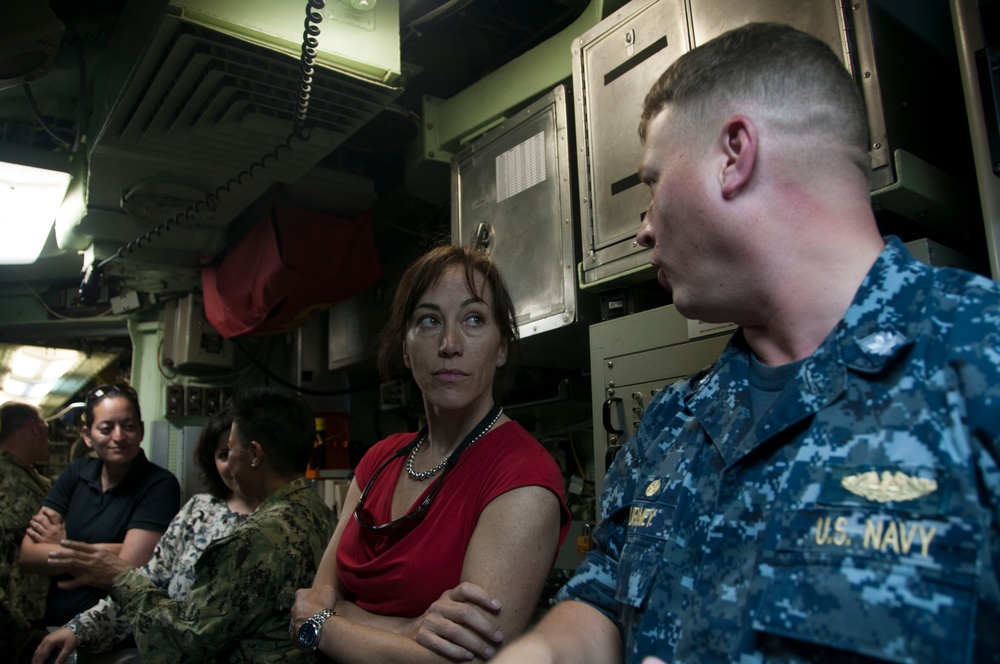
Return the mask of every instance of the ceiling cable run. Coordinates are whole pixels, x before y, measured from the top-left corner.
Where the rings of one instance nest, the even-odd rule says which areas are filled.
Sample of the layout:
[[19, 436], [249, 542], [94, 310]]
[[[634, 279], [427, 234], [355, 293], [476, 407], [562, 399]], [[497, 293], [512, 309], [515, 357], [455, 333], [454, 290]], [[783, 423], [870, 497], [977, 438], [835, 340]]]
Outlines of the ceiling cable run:
[[55, 129], [50, 126], [45, 119], [36, 101], [29, 82], [23, 82], [22, 87], [26, 100], [39, 125], [44, 130], [48, 133], [57, 146], [67, 150], [71, 150], [73, 146], [63, 138], [56, 133]]
[[77, 101], [76, 125], [72, 142], [59, 135], [58, 131], [47, 121], [34, 95], [30, 80], [22, 83], [22, 89], [28, 106], [40, 127], [49, 135], [56, 146], [72, 154], [76, 154], [81, 143], [83, 130], [86, 122], [86, 109], [83, 101], [87, 91], [86, 63], [81, 39], [71, 39], [76, 33], [76, 27], [72, 21], [64, 18], [64, 22], [69, 29], [64, 33], [63, 42], [76, 44], [78, 63], [79, 97]]

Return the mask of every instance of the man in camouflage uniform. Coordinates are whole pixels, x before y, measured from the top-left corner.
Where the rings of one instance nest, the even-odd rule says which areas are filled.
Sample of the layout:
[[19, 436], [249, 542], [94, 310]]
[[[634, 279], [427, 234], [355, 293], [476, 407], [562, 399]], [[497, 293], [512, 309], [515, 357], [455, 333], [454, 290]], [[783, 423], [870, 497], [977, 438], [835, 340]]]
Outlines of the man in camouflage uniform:
[[645, 148], [639, 172], [653, 198], [638, 235], [681, 314], [709, 322], [736, 321], [741, 327], [714, 365], [660, 392], [608, 474], [593, 548], [538, 628], [501, 652], [494, 662], [639, 662], [650, 656], [669, 662], [853, 661], [944, 662], [992, 661], [1000, 657], [998, 558], [1000, 551], [1000, 284], [969, 273], [928, 267], [914, 260], [896, 238], [881, 240], [870, 208], [864, 112], [851, 79], [837, 57], [821, 42], [784, 26], [757, 24], [736, 30], [682, 56], [655, 84], [646, 98], [640, 132]]
[[143, 663], [264, 662], [314, 661], [313, 656], [295, 648], [289, 638], [289, 612], [297, 588], [309, 586], [333, 529], [333, 516], [303, 475], [311, 453], [315, 433], [311, 410], [298, 397], [278, 390], [258, 388], [237, 396], [233, 404], [234, 421], [230, 441], [229, 468], [242, 494], [260, 501], [258, 507], [231, 535], [210, 543], [196, 564], [197, 577], [185, 602], [175, 602], [136, 569], [124, 569], [119, 559], [80, 542], [66, 545], [75, 551], [61, 557], [79, 563], [83, 582], [110, 587], [110, 594], [128, 616]]
[[21, 543], [32, 517], [38, 512], [51, 485], [51, 480], [40, 475], [34, 465], [47, 463], [49, 442], [47, 425], [36, 407], [27, 404], [8, 402], [0, 406], [0, 649], [15, 661], [29, 661], [21, 656], [23, 651], [29, 655], [46, 631], [33, 629], [31, 623], [42, 619], [49, 585], [48, 577], [23, 572], [18, 565]]

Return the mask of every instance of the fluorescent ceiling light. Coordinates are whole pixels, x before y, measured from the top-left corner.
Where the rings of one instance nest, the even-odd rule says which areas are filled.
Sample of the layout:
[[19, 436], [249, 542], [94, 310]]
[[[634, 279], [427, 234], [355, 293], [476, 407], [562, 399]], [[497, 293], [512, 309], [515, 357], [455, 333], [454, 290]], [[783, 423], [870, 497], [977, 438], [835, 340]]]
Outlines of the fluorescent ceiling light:
[[50, 392], [55, 385], [54, 380], [49, 382], [41, 382], [33, 384], [28, 392], [27, 397], [29, 399], [39, 401]]
[[63, 375], [76, 369], [87, 357], [77, 350], [22, 346], [14, 350], [7, 363], [9, 372], [4, 376], [0, 390], [0, 401], [14, 400], [38, 405], [55, 386]]
[[11, 398], [18, 399], [25, 397], [30, 390], [31, 386], [30, 384], [24, 382], [8, 376], [3, 382], [2, 391], [5, 397], [9, 395]]
[[10, 367], [12, 374], [18, 376], [36, 376], [43, 369], [43, 362], [38, 358], [23, 352], [16, 352], [11, 360]]
[[40, 373], [41, 379], [48, 381], [55, 382], [72, 369], [79, 363], [80, 359], [79, 354], [74, 351], [74, 355], [63, 359], [53, 359]]
[[64, 199], [70, 180], [70, 173], [4, 162], [0, 162], [0, 237], [4, 238], [0, 246], [0, 264], [31, 264], [37, 259], [50, 232], [57, 213]]

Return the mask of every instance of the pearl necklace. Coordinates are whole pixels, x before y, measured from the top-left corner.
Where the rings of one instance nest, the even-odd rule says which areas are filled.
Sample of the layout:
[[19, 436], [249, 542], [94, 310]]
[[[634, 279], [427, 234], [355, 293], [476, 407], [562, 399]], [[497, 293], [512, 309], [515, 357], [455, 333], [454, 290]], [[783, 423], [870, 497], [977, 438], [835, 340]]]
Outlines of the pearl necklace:
[[[436, 466], [429, 470], [422, 472], [418, 472], [413, 469], [413, 463], [422, 444], [427, 438], [427, 433], [417, 443], [410, 452], [406, 465], [407, 474], [414, 480], [421, 481], [428, 479], [441, 471], [453, 457], [449, 456]], [[470, 441], [466, 444], [459, 447], [463, 448], [468, 447], [476, 442], [492, 428], [502, 414], [502, 409], [498, 409], [498, 412], [491, 422], [484, 428]]]

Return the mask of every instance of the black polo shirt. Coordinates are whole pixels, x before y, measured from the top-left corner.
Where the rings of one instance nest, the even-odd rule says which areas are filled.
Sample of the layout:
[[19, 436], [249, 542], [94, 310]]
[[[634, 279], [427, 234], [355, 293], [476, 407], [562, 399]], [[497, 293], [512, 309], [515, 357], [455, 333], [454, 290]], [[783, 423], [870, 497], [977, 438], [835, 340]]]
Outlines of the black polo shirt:
[[[121, 483], [104, 493], [101, 487], [102, 460], [88, 456], [72, 462], [59, 476], [45, 500], [45, 504], [65, 517], [67, 539], [92, 543], [122, 543], [129, 529], [139, 529], [163, 532], [179, 509], [180, 495], [179, 483], [172, 473], [150, 462], [141, 450]], [[56, 586], [57, 581], [69, 578], [66, 574], [52, 578], [46, 609], [46, 625], [62, 625], [77, 614], [91, 607], [107, 594], [106, 590], [89, 587], [63, 591]]]

